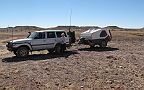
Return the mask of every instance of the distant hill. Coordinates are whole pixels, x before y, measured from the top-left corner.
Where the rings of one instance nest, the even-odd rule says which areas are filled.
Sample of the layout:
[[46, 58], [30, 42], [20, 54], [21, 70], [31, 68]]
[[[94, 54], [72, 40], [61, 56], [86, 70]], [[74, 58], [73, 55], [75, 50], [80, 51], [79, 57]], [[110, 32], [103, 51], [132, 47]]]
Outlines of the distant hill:
[[26, 31], [27, 32], [33, 30], [42, 30], [46, 28], [43, 28], [35, 26], [16, 26], [14, 27], [10, 27], [4, 28], [0, 28], [0, 31], [12, 31], [10, 30], [17, 31]]
[[91, 28], [98, 29], [102, 27], [94, 26], [82, 26], [79, 28], [83, 29], [87, 29], [85, 30], [89, 29], [93, 29]]
[[144, 30], [144, 26], [143, 28], [140, 29], [143, 30]]
[[124, 29], [117, 26], [108, 26], [104, 28], [109, 29]]
[[36, 26], [18, 26], [14, 27], [14, 30], [40, 30], [45, 28], [41, 28]]
[[48, 28], [49, 29], [57, 29], [55, 30], [61, 29], [59, 30], [63, 29], [63, 30], [76, 29], [74, 30], [82, 29], [86, 30], [91, 28], [95, 28], [96, 29], [101, 27], [95, 26], [56, 26], [58, 27]]
[[13, 30], [14, 31], [23, 31], [27, 32], [37, 30], [47, 30], [45, 29], [51, 30], [49, 29], [55, 30], [53, 29], [58, 30], [67, 30], [71, 29], [72, 31], [72, 29], [77, 30], [87, 30], [93, 28], [97, 29], [101, 27], [95, 26], [60, 26], [48, 28], [43, 28], [35, 26], [16, 26], [14, 27], [0, 28], [0, 31], [5, 31], [3, 32], [7, 31], [5, 32]]
[[[87, 30], [93, 28], [98, 29], [102, 27], [94, 26], [60, 26], [48, 28], [43, 28], [35, 26], [16, 26], [14, 27], [0, 28], [0, 31], [5, 32], [12, 31], [10, 30], [19, 31], [23, 31], [27, 32], [31, 31], [46, 30], [47, 29], [48, 30], [52, 29], [52, 30], [56, 29], [54, 30], [70, 30], [68, 29], [75, 30]], [[121, 30], [144, 30], [144, 28], [138, 29], [131, 29], [121, 28], [117, 26], [109, 26], [105, 27], [106, 29]]]
[[50, 29], [54, 30], [52, 29], [59, 30], [69, 30], [71, 28], [72, 29], [76, 29], [80, 27], [76, 26], [58, 26], [57, 27], [47, 28]]

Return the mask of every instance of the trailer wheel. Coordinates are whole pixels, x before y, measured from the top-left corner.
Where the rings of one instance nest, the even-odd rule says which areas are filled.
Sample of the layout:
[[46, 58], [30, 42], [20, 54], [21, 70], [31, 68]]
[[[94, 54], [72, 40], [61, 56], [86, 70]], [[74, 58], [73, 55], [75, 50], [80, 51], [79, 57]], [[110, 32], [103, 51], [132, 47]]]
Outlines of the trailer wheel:
[[90, 48], [94, 48], [96, 46], [94, 45], [90, 45]]
[[107, 42], [104, 40], [103, 40], [100, 45], [100, 47], [105, 48], [107, 46]]

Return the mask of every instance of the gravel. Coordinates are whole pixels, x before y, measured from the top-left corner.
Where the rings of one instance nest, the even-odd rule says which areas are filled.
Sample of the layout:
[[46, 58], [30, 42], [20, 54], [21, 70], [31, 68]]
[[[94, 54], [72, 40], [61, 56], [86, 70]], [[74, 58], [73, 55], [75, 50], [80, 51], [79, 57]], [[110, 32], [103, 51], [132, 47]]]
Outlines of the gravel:
[[128, 38], [124, 38], [120, 39], [114, 39], [109, 43], [107, 48], [103, 49], [102, 49], [98, 47], [91, 49], [87, 46], [83, 45], [75, 45], [69, 49], [63, 54], [65, 55], [57, 55], [47, 54], [47, 51], [34, 52], [34, 54], [29, 56], [26, 58], [18, 58], [9, 52], [10, 53], [2, 54], [0, 57], [1, 61], [0, 62], [0, 90], [143, 90], [144, 86], [144, 41], [142, 41], [142, 37], [134, 37], [134, 39]]

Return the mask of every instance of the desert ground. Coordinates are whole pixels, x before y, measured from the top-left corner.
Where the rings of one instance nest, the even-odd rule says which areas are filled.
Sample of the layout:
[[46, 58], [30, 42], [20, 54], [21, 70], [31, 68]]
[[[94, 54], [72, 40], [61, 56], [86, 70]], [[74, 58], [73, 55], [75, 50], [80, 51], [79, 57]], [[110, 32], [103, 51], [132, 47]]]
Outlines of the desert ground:
[[[26, 58], [18, 58], [13, 54], [11, 52], [7, 51], [5, 45], [7, 41], [11, 40], [11, 33], [5, 32], [0, 32], [0, 90], [144, 90], [144, 31], [136, 30], [111, 30], [113, 38], [111, 42], [108, 43], [108, 47], [104, 49], [97, 47], [90, 49], [89, 46], [83, 45], [79, 45], [76, 43], [70, 48], [62, 55], [56, 55], [50, 54], [46, 51], [33, 52], [33, 54], [31, 54]], [[26, 37], [26, 32], [14, 32], [14, 39]], [[77, 39], [82, 30], [77, 30], [76, 33]]]

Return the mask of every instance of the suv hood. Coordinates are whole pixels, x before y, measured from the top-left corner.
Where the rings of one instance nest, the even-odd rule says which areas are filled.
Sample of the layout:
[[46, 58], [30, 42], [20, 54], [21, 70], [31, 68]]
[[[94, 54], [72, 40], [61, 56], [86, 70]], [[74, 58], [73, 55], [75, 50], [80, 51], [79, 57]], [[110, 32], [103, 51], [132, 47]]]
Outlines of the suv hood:
[[30, 38], [26, 38], [24, 39], [20, 39], [9, 41], [12, 43], [29, 43], [29, 41], [33, 39]]

